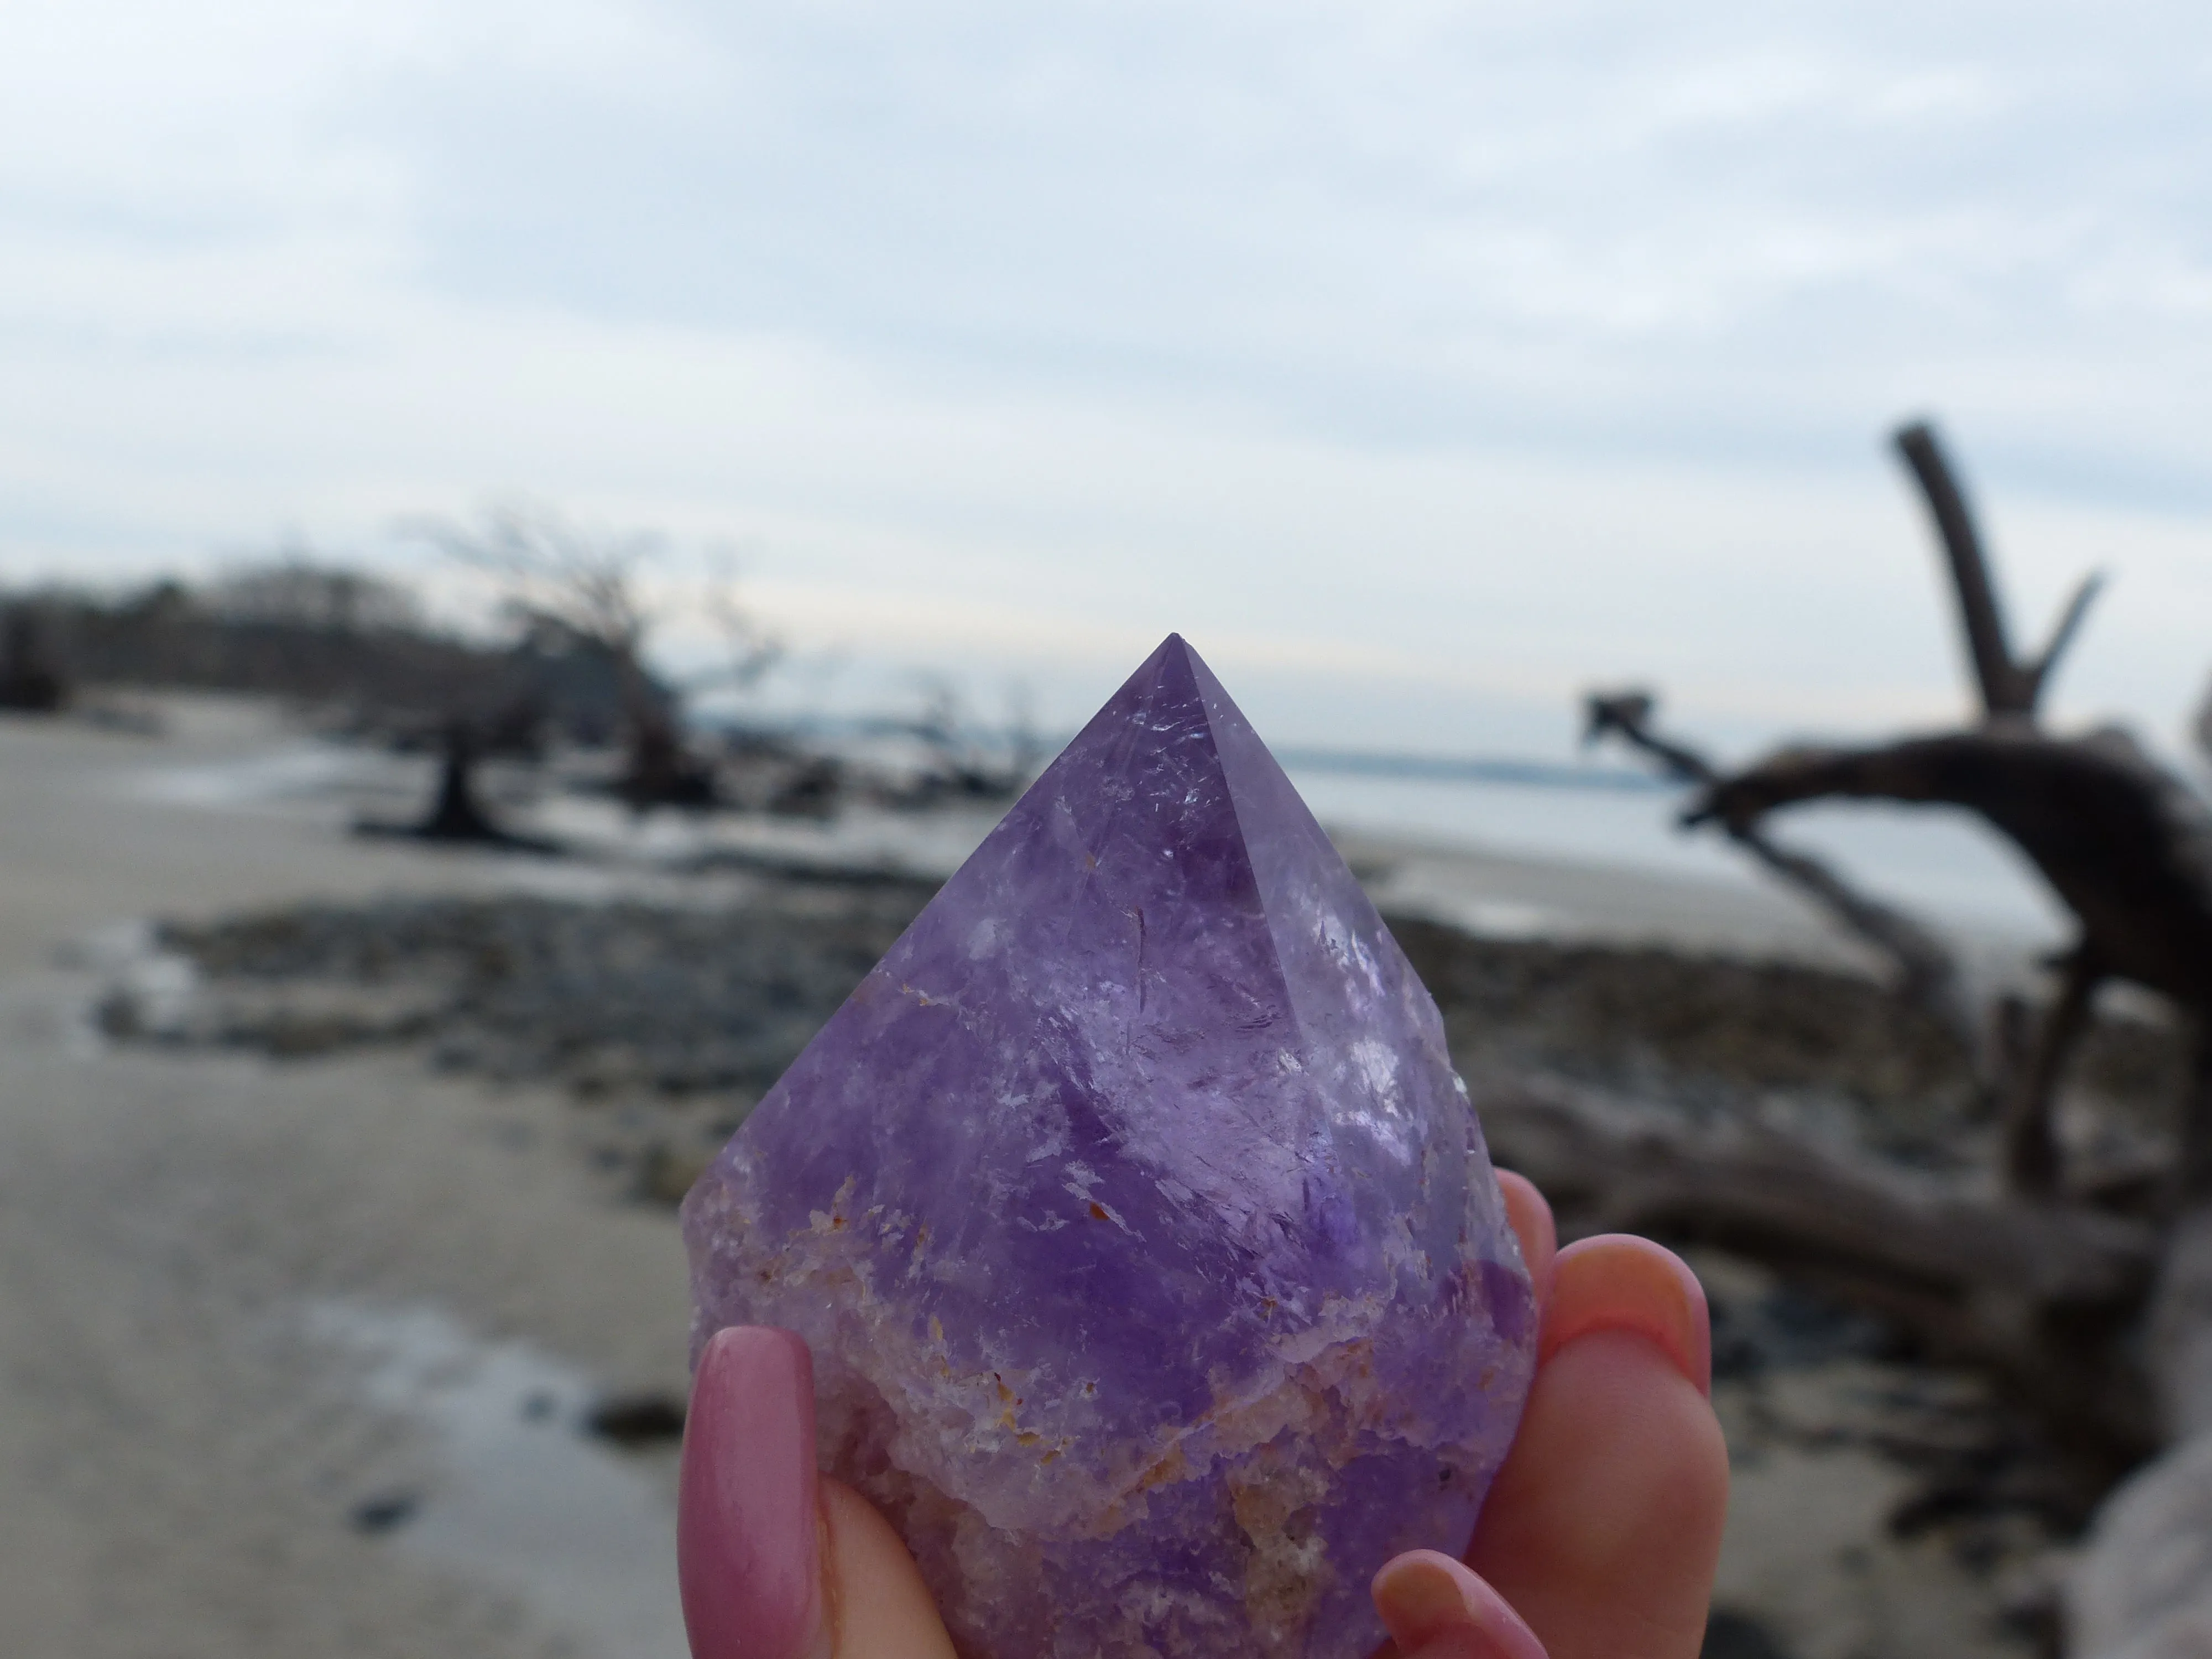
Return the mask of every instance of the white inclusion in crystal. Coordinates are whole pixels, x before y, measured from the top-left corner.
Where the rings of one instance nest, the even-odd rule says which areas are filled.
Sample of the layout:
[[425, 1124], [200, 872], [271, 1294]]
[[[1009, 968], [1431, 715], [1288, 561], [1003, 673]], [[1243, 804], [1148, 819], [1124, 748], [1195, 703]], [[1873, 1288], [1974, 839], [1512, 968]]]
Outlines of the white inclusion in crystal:
[[570, 1632], [612, 1659], [681, 1659], [688, 1651], [675, 1573], [674, 1515], [665, 1493], [620, 1456], [585, 1438], [581, 1421], [596, 1392], [582, 1373], [520, 1342], [485, 1342], [436, 1308], [383, 1308], [341, 1300], [311, 1304], [305, 1319], [310, 1334], [350, 1357], [352, 1378], [366, 1403], [422, 1425], [436, 1436], [441, 1477], [425, 1494], [419, 1516], [395, 1534], [395, 1544], [437, 1569], [486, 1583], [513, 1595], [547, 1625]]
[[1351, 1054], [1368, 1086], [1393, 1116], [1403, 1115], [1398, 1085], [1398, 1058], [1388, 1045], [1373, 1039], [1364, 1039], [1352, 1045]]
[[[1042, 1138], [1024, 1153], [1024, 1164], [1035, 1164], [1056, 1156], [1066, 1150], [1070, 1139], [1065, 1111], [1054, 1103], [1048, 1103], [1046, 1109], [1054, 1114], [1049, 1128], [1042, 1130]], [[1015, 1097], [1002, 1097], [1002, 1103], [1011, 1108], [1028, 1105], [1030, 1097], [1024, 1095]]]
[[1380, 965], [1364, 941], [1355, 937], [1351, 941], [1353, 960], [1371, 990], [1378, 994], [1383, 989], [1382, 978]]
[[1411, 1161], [1415, 1151], [1408, 1134], [1408, 1118], [1398, 1079], [1398, 1058], [1387, 1045], [1373, 1039], [1364, 1039], [1353, 1044], [1349, 1054], [1368, 1090], [1370, 1103], [1376, 1109], [1360, 1113], [1360, 1118], [1401, 1161]]

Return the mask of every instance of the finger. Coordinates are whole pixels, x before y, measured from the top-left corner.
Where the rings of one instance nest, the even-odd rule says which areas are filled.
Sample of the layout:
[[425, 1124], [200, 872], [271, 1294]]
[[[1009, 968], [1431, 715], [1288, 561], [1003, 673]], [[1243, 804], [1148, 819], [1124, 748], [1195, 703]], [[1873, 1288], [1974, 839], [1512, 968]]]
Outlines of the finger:
[[1579, 1240], [1560, 1254], [1553, 1267], [1552, 1297], [1540, 1328], [1539, 1366], [1580, 1336], [1598, 1329], [1632, 1330], [1658, 1345], [1701, 1393], [1711, 1396], [1710, 1312], [1700, 1282], [1680, 1257], [1648, 1239], [1613, 1233]]
[[1377, 1573], [1371, 1589], [1375, 1603], [1401, 1659], [1547, 1659], [1541, 1644], [1506, 1601], [1467, 1566], [1437, 1551], [1419, 1550], [1395, 1558]]
[[678, 1569], [684, 1614], [694, 1659], [952, 1659], [952, 1649], [911, 1557], [890, 1526], [857, 1493], [817, 1474], [812, 1367], [804, 1340], [788, 1331], [756, 1327], [726, 1328], [710, 1340], [698, 1366], [686, 1428], [678, 1498]]
[[1710, 1337], [1703, 1296], [1686, 1267], [1655, 1244], [1617, 1237], [1584, 1241], [1559, 1252], [1540, 1352], [1544, 1355], [1514, 1446], [1485, 1504], [1468, 1563], [1524, 1617], [1553, 1659], [1694, 1659], [1699, 1648], [1727, 1502], [1726, 1451], [1708, 1401]]
[[1555, 1224], [1550, 1206], [1530, 1180], [1513, 1171], [1498, 1170], [1497, 1177], [1510, 1223], [1517, 1237], [1529, 1273], [1540, 1316], [1550, 1297], [1557, 1249]]

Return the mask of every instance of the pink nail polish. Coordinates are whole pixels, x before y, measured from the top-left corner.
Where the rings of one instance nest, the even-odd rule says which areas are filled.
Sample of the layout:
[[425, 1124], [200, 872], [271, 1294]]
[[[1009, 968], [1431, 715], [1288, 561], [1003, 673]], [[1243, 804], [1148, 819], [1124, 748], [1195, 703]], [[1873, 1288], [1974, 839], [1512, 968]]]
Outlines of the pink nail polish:
[[802, 1339], [787, 1331], [761, 1326], [722, 1329], [710, 1340], [696, 1370], [684, 1438], [678, 1500], [678, 1567], [684, 1616], [694, 1659], [806, 1659], [821, 1634], [823, 1611], [818, 1553], [814, 1396], [811, 1356]]

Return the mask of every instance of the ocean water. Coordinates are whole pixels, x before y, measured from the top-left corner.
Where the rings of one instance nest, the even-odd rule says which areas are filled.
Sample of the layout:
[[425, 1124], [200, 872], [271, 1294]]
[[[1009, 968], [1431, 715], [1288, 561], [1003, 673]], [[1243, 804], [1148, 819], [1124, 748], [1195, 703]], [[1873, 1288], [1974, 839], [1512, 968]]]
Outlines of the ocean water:
[[[1468, 776], [1410, 775], [1302, 764], [1294, 750], [1287, 770], [1316, 814], [1328, 827], [1434, 847], [1675, 876], [1743, 889], [1772, 888], [1772, 880], [1716, 830], [1683, 831], [1676, 823], [1687, 793], [1637, 782], [1618, 770], [1579, 782], [1572, 768], [1532, 769], [1522, 781]], [[1972, 815], [1955, 809], [1832, 803], [1792, 809], [1772, 819], [1775, 838], [1826, 857], [1863, 890], [1941, 922], [2001, 935], [2033, 946], [2064, 940], [2071, 929], [2067, 912], [2016, 849]], [[979, 805], [920, 814], [858, 808], [828, 823], [657, 814], [641, 823], [606, 798], [564, 795], [556, 788], [539, 794], [527, 823], [600, 858], [676, 863], [724, 843], [803, 859], [896, 865], [942, 875], [955, 868], [996, 821], [1000, 808]], [[161, 766], [129, 775], [125, 787], [168, 804], [215, 810], [330, 811], [340, 800], [359, 808], [373, 785], [385, 810], [401, 812], [422, 798], [430, 781], [427, 761], [294, 738], [244, 759]]]
[[[428, 1431], [435, 1471], [425, 1491], [407, 1491], [394, 1517], [396, 1545], [443, 1572], [482, 1582], [516, 1598], [544, 1624], [592, 1650], [640, 1659], [677, 1659], [687, 1653], [676, 1576], [673, 1517], [663, 1483], [583, 1431], [582, 1421], [595, 1395], [590, 1378], [524, 1342], [485, 1340], [435, 1306], [390, 1307], [328, 1299], [304, 1310], [307, 1332], [348, 1361], [345, 1372], [368, 1404]], [[574, 1653], [572, 1639], [549, 1650]]]
[[[1755, 864], [1713, 829], [1682, 831], [1676, 822], [1687, 793], [1362, 775], [1292, 767], [1290, 773], [1315, 814], [1327, 825], [1447, 847], [1654, 872], [1745, 886], [1771, 884]], [[1770, 823], [1775, 839], [1824, 856], [1864, 891], [1936, 920], [2030, 939], [2063, 939], [2069, 928], [2068, 912], [2013, 846], [1970, 813], [1950, 808], [1917, 808], [1871, 804], [1818, 804], [1778, 814]]]
[[[1317, 816], [1328, 827], [1451, 848], [1632, 869], [1746, 886], [1770, 886], [1772, 880], [1717, 830], [1683, 831], [1676, 823], [1688, 792], [1661, 784], [1630, 760], [1429, 759], [1286, 747], [1280, 750], [1287, 770]], [[1950, 808], [1826, 802], [1792, 809], [1772, 820], [1775, 838], [1826, 857], [1865, 891], [1939, 921], [2033, 940], [2065, 938], [2069, 915], [2035, 871], [2008, 842], [1970, 813]], [[884, 765], [892, 739], [830, 723], [810, 732], [813, 740]], [[1005, 734], [982, 731], [977, 738], [987, 750]], [[927, 757], [917, 748], [907, 759], [918, 767]]]

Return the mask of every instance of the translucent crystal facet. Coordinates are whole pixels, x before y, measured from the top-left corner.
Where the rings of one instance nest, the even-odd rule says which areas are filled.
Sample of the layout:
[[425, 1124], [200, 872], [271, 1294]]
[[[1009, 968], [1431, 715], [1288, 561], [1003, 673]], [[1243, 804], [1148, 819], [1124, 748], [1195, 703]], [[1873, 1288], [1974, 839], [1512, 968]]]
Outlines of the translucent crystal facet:
[[1534, 1302], [1472, 1109], [1452, 1071], [1434, 1004], [1291, 784], [1194, 651], [1171, 635], [1057, 758], [765, 1097], [685, 1201], [701, 1340], [727, 1323], [777, 1324], [803, 1334], [816, 1355], [823, 1465], [876, 1500], [908, 1539], [963, 1652], [984, 1659], [1138, 1655], [1364, 1656], [1382, 1639], [1366, 1584], [1383, 1560], [1416, 1546], [1460, 1550], [1514, 1430], [1533, 1364]]

